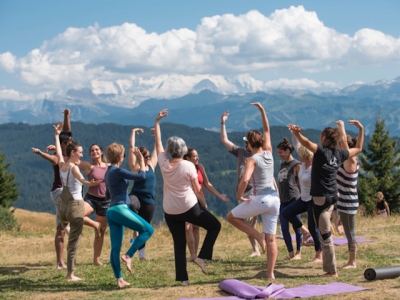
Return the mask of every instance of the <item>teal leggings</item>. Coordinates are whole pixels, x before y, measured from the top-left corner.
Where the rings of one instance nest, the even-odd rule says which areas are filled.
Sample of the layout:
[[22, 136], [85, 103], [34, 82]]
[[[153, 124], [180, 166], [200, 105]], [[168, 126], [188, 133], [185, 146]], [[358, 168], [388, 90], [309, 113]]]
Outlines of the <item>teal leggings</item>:
[[120, 266], [120, 254], [124, 233], [124, 227], [137, 231], [139, 235], [132, 244], [126, 253], [127, 256], [132, 257], [137, 250], [149, 239], [154, 232], [154, 230], [150, 224], [141, 217], [135, 213], [125, 204], [121, 204], [109, 207], [106, 214], [107, 221], [110, 228], [111, 251], [110, 260], [113, 270], [115, 278], [122, 278], [122, 274]]

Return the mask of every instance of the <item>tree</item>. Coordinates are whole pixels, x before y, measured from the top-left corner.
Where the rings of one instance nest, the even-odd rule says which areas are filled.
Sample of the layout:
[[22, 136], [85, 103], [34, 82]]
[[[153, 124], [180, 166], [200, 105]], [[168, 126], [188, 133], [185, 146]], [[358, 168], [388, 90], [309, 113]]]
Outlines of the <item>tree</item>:
[[364, 148], [360, 157], [360, 162], [361, 166], [359, 182], [359, 197], [360, 203], [364, 205], [368, 213], [374, 213], [376, 200], [375, 195], [378, 191], [382, 192], [392, 211], [399, 211], [399, 204], [398, 200], [400, 195], [399, 191], [400, 183], [400, 172], [397, 171], [400, 166], [400, 157], [398, 156], [400, 149], [397, 149], [397, 141], [390, 137], [390, 129], [385, 130], [385, 119], [382, 119], [379, 114], [376, 121], [374, 131], [366, 149]]
[[11, 163], [5, 163], [5, 155], [0, 152], [0, 206], [6, 208], [10, 207], [12, 203], [18, 199], [19, 194], [17, 186], [15, 182], [15, 174], [9, 173], [7, 169], [8, 169]]

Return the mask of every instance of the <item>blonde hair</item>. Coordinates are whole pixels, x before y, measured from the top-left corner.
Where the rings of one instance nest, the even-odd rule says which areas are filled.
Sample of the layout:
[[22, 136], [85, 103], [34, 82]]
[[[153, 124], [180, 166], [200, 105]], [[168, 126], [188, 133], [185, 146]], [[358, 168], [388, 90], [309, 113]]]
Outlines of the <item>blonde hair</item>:
[[297, 148], [297, 152], [300, 158], [300, 159], [305, 160], [311, 160], [313, 157], [314, 155], [315, 154], [303, 146], [302, 145]]
[[115, 143], [111, 143], [106, 149], [106, 154], [111, 164], [117, 164], [120, 160], [125, 150], [124, 146], [120, 144]]
[[383, 193], [379, 191], [379, 192], [376, 193], [376, 197], [380, 200], [384, 199], [384, 197]]

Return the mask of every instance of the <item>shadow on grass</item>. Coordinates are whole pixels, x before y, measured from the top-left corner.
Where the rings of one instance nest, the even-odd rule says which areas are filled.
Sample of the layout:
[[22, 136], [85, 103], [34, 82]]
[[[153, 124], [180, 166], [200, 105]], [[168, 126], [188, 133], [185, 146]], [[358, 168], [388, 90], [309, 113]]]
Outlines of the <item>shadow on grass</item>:
[[42, 270], [53, 264], [49, 263], [42, 263], [40, 264], [33, 264], [17, 265], [4, 267], [0, 267], [0, 274], [3, 275], [19, 275], [29, 271], [36, 270]]

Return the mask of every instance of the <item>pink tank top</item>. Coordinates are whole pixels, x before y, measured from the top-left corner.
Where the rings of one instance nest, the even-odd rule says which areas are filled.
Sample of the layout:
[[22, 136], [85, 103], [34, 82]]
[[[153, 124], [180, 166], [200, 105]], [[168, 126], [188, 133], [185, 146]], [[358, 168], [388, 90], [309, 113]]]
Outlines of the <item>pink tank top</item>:
[[97, 180], [102, 180], [104, 181], [97, 186], [93, 186], [88, 188], [88, 193], [91, 195], [101, 198], [105, 198], [106, 196], [106, 186], [104, 180], [104, 176], [109, 166], [101, 167], [97, 165], [93, 165], [93, 167], [91, 171], [87, 176], [90, 182], [92, 179]]

